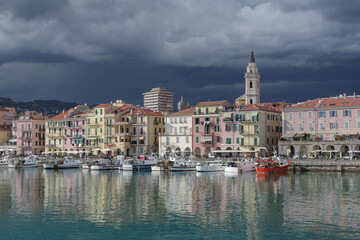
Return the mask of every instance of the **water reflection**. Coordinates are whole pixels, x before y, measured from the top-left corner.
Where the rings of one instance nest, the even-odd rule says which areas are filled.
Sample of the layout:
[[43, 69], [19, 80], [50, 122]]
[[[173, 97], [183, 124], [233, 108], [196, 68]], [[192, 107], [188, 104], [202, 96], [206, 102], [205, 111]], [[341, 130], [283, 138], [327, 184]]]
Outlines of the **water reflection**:
[[[255, 173], [231, 174], [221, 172], [215, 173], [197, 173], [193, 172], [181, 173], [121, 172], [117, 171], [101, 172], [82, 171], [77, 169], [67, 170], [45, 171], [41, 169], [0, 169], [0, 218], [9, 221], [27, 221], [41, 216], [45, 225], [52, 221], [75, 224], [91, 223], [101, 227], [108, 227], [122, 231], [133, 231], [137, 226], [149, 225], [148, 234], [154, 234], [154, 227], [165, 235], [169, 225], [182, 229], [183, 234], [219, 234], [224, 238], [234, 236], [253, 239], [273, 237], [280, 233], [290, 237], [311, 235], [321, 237], [331, 234], [339, 238], [356, 238], [360, 205], [360, 196], [359, 175], [355, 173], [321, 173], [256, 175]], [[299, 234], [299, 228], [304, 230]], [[343, 232], [347, 232], [346, 237]]]

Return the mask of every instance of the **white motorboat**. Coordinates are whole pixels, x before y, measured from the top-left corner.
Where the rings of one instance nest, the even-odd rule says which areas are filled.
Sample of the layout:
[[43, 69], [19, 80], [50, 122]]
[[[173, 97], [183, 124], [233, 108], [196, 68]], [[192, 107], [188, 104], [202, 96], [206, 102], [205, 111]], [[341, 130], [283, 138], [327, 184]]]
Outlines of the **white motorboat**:
[[20, 159], [18, 158], [14, 158], [16, 159], [12, 159], [8, 161], [8, 167], [11, 168], [20, 168], [22, 163], [24, 162]]
[[156, 165], [157, 161], [156, 157], [153, 156], [149, 157], [140, 156], [138, 159], [135, 159], [125, 160], [124, 164], [122, 166], [122, 170], [127, 171], [136, 171], [147, 170], [151, 170], [151, 166], [152, 166]]
[[31, 156], [25, 157], [24, 161], [21, 165], [22, 168], [27, 168], [38, 167], [39, 163], [40, 163], [39, 159], [37, 155], [33, 155]]
[[9, 160], [8, 156], [5, 156], [1, 158], [0, 161], [0, 168], [3, 168], [8, 167]]
[[238, 161], [228, 161], [227, 160], [226, 165], [224, 169], [225, 172], [238, 173], [240, 172], [239, 165], [240, 167], [240, 162]]
[[196, 163], [192, 160], [188, 160], [180, 158], [172, 158], [169, 160], [173, 162], [172, 166], [170, 166], [170, 171], [174, 172], [187, 171], [196, 171]]
[[60, 159], [53, 161], [51, 161], [45, 164], [43, 164], [44, 169], [60, 169], [75, 168], [79, 168], [81, 162], [79, 159], [75, 159], [66, 157], [64, 159]]
[[152, 166], [151, 165], [151, 170], [154, 171], [165, 171], [169, 170], [169, 162], [165, 160], [159, 160], [156, 165]]
[[115, 164], [113, 164], [113, 162], [110, 158], [109, 160], [103, 159], [98, 159], [95, 164], [90, 167], [92, 171], [111, 170], [117, 170], [119, 169], [119, 165]]
[[245, 160], [241, 161], [228, 161], [226, 164], [225, 168], [225, 172], [232, 172], [236, 173], [243, 172], [248, 172], [255, 171], [256, 165], [256, 164], [254, 161], [250, 160]]
[[196, 166], [196, 170], [199, 172], [209, 172], [224, 171], [224, 166], [222, 164], [222, 160], [215, 160], [211, 161], [207, 161], [203, 164], [199, 164]]

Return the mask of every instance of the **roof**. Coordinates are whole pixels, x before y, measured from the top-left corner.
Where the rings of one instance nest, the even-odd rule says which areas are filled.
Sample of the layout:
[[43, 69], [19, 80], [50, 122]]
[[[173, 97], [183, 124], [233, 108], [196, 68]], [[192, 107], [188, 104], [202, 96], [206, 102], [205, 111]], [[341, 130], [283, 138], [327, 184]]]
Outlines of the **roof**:
[[11, 131], [11, 126], [5, 125], [0, 125], [0, 131]]
[[250, 63], [255, 63], [255, 60], [253, 50], [252, 48], [251, 50]]
[[185, 109], [181, 111], [170, 114], [167, 116], [174, 116], [189, 115], [193, 115], [194, 113], [195, 107], [192, 107]]
[[305, 102], [299, 103], [295, 105], [285, 108], [284, 109], [284, 110], [297, 109], [320, 108], [337, 108], [341, 107], [342, 108], [347, 107], [360, 106], [360, 98], [356, 97], [345, 97], [343, 98], [320, 98], [312, 100], [309, 100]]
[[10, 110], [3, 107], [0, 107], [0, 111], [8, 111]]
[[202, 102], [198, 103], [195, 107], [199, 107], [214, 106], [218, 106], [226, 104], [230, 105], [230, 104], [227, 100], [224, 100], [220, 101], [216, 101]]
[[122, 114], [125, 115], [137, 115], [139, 110], [139, 115], [151, 115], [160, 116], [164, 115], [160, 112], [158, 112], [151, 110], [142, 108], [140, 109], [132, 109], [132, 111], [129, 109]]
[[106, 107], [111, 104], [109, 103], [105, 103], [107, 104], [100, 104], [94, 107], [95, 108], [101, 108]]
[[244, 107], [239, 110], [242, 111], [252, 111], [256, 110], [272, 112], [280, 113], [279, 109], [277, 108], [275, 108], [267, 106], [264, 106], [252, 104], [250, 105], [244, 105]]

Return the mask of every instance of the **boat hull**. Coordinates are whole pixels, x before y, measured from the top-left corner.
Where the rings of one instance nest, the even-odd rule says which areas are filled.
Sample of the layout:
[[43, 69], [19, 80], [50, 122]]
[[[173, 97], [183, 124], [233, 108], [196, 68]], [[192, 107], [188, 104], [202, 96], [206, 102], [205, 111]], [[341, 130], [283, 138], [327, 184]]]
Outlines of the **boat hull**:
[[288, 168], [289, 165], [284, 165], [286, 166], [276, 167], [256, 167], [256, 173], [264, 174], [275, 173], [282, 172], [286, 172]]
[[211, 172], [224, 171], [224, 167], [222, 166], [196, 166], [196, 170], [199, 172]]
[[196, 166], [192, 167], [182, 167], [172, 166], [171, 168], [170, 166], [170, 171], [173, 172], [177, 172], [192, 171], [196, 171]]
[[94, 165], [89, 168], [93, 171], [97, 171], [112, 170], [119, 170], [119, 166], [117, 165], [108, 165], [100, 166]]
[[155, 165], [153, 164], [143, 164], [145, 165], [141, 164], [135, 165], [129, 164], [125, 164], [122, 166], [122, 170], [125, 171], [149, 171], [151, 170], [151, 166]]

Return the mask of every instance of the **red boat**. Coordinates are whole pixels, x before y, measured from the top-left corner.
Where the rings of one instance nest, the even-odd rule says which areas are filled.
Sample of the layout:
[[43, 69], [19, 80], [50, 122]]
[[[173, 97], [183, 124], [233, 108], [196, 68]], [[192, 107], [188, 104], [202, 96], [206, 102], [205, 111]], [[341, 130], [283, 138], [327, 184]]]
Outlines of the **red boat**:
[[287, 171], [290, 161], [283, 161], [279, 160], [273, 161], [269, 153], [267, 153], [269, 157], [268, 159], [264, 160], [260, 160], [260, 154], [259, 152], [258, 165], [256, 168], [256, 173], [263, 174], [274, 173], [283, 172]]

